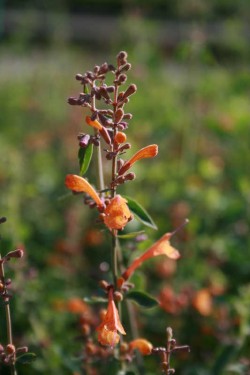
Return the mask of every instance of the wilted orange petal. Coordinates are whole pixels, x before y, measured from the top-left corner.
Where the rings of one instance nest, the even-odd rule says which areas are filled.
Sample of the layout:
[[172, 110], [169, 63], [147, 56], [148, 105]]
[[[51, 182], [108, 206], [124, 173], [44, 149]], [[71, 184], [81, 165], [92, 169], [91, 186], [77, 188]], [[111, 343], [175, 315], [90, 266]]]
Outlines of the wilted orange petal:
[[212, 312], [213, 304], [211, 295], [208, 289], [204, 288], [204, 289], [199, 290], [196, 294], [192, 302], [192, 303], [194, 307], [201, 315], [205, 316], [209, 316]]
[[121, 175], [125, 173], [135, 162], [141, 159], [155, 157], [158, 153], [158, 145], [154, 144], [145, 147], [140, 150], [126, 162], [124, 164], [119, 171], [119, 175]]
[[102, 130], [103, 126], [100, 124], [98, 120], [91, 120], [91, 117], [90, 116], [86, 116], [86, 118], [85, 119], [87, 124], [99, 130]]
[[130, 342], [129, 345], [130, 350], [137, 350], [143, 355], [147, 355], [151, 354], [153, 347], [153, 346], [150, 342], [145, 339], [141, 338], [139, 338]]
[[96, 203], [99, 207], [103, 206], [103, 203], [97, 193], [91, 185], [83, 178], [77, 175], [74, 175], [70, 174], [66, 176], [65, 180], [65, 184], [67, 188], [73, 191], [78, 192], [83, 192], [88, 194]]

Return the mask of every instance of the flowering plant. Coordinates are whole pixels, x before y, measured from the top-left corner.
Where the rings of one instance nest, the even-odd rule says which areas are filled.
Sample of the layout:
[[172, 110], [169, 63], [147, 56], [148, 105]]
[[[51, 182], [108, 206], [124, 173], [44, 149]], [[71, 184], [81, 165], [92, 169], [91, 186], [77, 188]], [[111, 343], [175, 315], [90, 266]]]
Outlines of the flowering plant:
[[[133, 299], [137, 302], [146, 305], [154, 306], [158, 304], [157, 300], [140, 291], [131, 291], [133, 285], [128, 282], [129, 278], [143, 262], [155, 256], [164, 255], [176, 261], [180, 256], [179, 251], [170, 245], [169, 240], [175, 232], [165, 234], [143, 254], [132, 262], [126, 270], [123, 262], [119, 238], [123, 236], [122, 231], [130, 221], [139, 219], [147, 226], [156, 229], [156, 225], [145, 209], [133, 199], [117, 193], [118, 188], [123, 184], [136, 178], [135, 172], [131, 171], [134, 164], [143, 159], [156, 157], [158, 153], [158, 146], [154, 144], [148, 145], [139, 150], [130, 158], [126, 158], [126, 153], [132, 146], [127, 140], [126, 130], [132, 117], [132, 113], [126, 113], [125, 107], [132, 95], [138, 90], [135, 84], [130, 84], [125, 90], [120, 90], [127, 81], [127, 72], [131, 69], [131, 65], [128, 61], [126, 52], [122, 51], [117, 55], [116, 66], [105, 63], [84, 74], [77, 74], [76, 78], [82, 85], [82, 91], [78, 97], [69, 97], [68, 104], [84, 107], [88, 112], [85, 116], [85, 124], [92, 129], [92, 133], [86, 132], [78, 134], [79, 150], [78, 154], [80, 167], [79, 175], [73, 174], [67, 174], [65, 181], [66, 187], [76, 194], [85, 193], [85, 203], [91, 207], [95, 207], [98, 214], [98, 219], [107, 229], [112, 238], [111, 253], [111, 263], [112, 281], [100, 280], [100, 285], [107, 296], [107, 310], [100, 311], [101, 321], [98, 325], [94, 324], [99, 344], [91, 337], [91, 330], [86, 328], [87, 321], [85, 321], [86, 334], [85, 353], [86, 363], [94, 363], [99, 357], [114, 356], [122, 363], [122, 369], [126, 368], [136, 357], [135, 353], [139, 352], [143, 355], [160, 354], [162, 371], [167, 375], [175, 372], [170, 366], [170, 354], [176, 350], [188, 350], [187, 346], [179, 347], [173, 338], [171, 328], [167, 329], [167, 343], [165, 348], [154, 347], [146, 338], [132, 336], [133, 340], [127, 342], [121, 337], [127, 334], [127, 328], [122, 322], [121, 313], [123, 300]], [[91, 161], [94, 147], [96, 148], [98, 172], [98, 177], [95, 188], [85, 176]], [[110, 177], [106, 178], [103, 171], [103, 164], [105, 160], [110, 163]], [[108, 85], [106, 79], [110, 73], [113, 77], [112, 84]], [[138, 233], [129, 233], [130, 238], [137, 237]], [[104, 353], [102, 346], [107, 347]], [[96, 106], [99, 100], [100, 107]]]

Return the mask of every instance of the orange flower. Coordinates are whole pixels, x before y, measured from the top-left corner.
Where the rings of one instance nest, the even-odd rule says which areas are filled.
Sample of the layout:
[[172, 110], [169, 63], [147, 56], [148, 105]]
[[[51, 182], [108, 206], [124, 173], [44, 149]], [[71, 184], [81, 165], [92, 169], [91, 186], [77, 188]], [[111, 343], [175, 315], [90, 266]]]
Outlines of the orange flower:
[[132, 216], [130, 211], [126, 203], [128, 201], [119, 195], [116, 195], [110, 202], [106, 209], [104, 211], [105, 216], [104, 217], [104, 222], [107, 227], [111, 230], [113, 229], [120, 230], [118, 229], [123, 229], [127, 222], [132, 219]]
[[70, 312], [75, 314], [79, 314], [88, 313], [90, 312], [89, 306], [81, 299], [76, 297], [69, 299], [66, 304], [66, 309]]
[[193, 306], [200, 314], [204, 316], [208, 316], [212, 313], [213, 309], [213, 302], [209, 289], [205, 288], [201, 289], [202, 290], [197, 291], [192, 301]]
[[75, 192], [83, 192], [88, 194], [96, 203], [98, 207], [103, 207], [104, 205], [100, 198], [98, 194], [94, 189], [88, 182], [88, 181], [81, 177], [77, 175], [68, 174], [65, 179], [65, 184], [67, 188]]
[[[124, 281], [128, 279], [135, 270], [146, 260], [159, 255], [165, 255], [169, 257], [171, 259], [178, 259], [180, 256], [180, 252], [170, 245], [169, 239], [170, 239], [174, 232], [172, 233], [166, 233], [143, 254], [139, 257], [134, 260], [133, 262], [122, 275], [122, 278]], [[119, 281], [122, 282], [122, 280]]]
[[102, 130], [103, 126], [100, 124], [98, 120], [92, 120], [90, 116], [86, 116], [86, 119], [85, 117], [86, 122], [88, 125], [93, 127], [99, 130]]
[[153, 347], [153, 346], [150, 342], [145, 339], [141, 338], [139, 338], [134, 340], [129, 343], [129, 349], [132, 351], [137, 350], [143, 355], [147, 355], [151, 354]]
[[118, 343], [120, 339], [119, 333], [125, 335], [126, 335], [126, 333], [120, 321], [120, 319], [119, 314], [114, 301], [113, 295], [113, 291], [112, 287], [109, 291], [108, 298], [108, 304], [107, 311], [104, 317], [102, 322], [96, 329], [98, 332], [98, 341], [103, 345], [108, 346], [112, 346], [112, 347]]
[[119, 171], [119, 175], [123, 175], [135, 162], [141, 159], [147, 158], [151, 158], [155, 157], [158, 153], [158, 146], [155, 144], [144, 147], [140, 150], [132, 157], [127, 161], [124, 164]]

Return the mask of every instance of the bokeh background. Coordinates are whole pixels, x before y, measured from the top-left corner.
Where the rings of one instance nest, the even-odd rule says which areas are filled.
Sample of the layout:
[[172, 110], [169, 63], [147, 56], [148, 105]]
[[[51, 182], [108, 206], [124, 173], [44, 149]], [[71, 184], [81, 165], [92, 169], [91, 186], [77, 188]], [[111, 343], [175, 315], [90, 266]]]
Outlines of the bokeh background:
[[[139, 271], [134, 281], [137, 287], [158, 297], [162, 307], [150, 310], [136, 308], [140, 334], [153, 341], [156, 346], [164, 345], [166, 327], [171, 325], [178, 343], [191, 345], [191, 353], [174, 356], [173, 365], [181, 375], [250, 374], [249, 352], [250, 348], [250, 268], [249, 225], [250, 181], [249, 177], [250, 119], [249, 95], [250, 91], [250, 3], [246, 0], [144, 0], [105, 0], [0, 1], [0, 156], [1, 216], [7, 216], [8, 222], [1, 226], [1, 254], [19, 246], [26, 250], [25, 258], [8, 266], [8, 276], [13, 275], [13, 293], [12, 306], [15, 343], [28, 345], [38, 359], [30, 366], [18, 365], [19, 374], [78, 374], [82, 343], [77, 314], [61, 308], [65, 301], [100, 293], [97, 283], [100, 278], [108, 277], [109, 254], [108, 237], [95, 222], [95, 215], [75, 197], [68, 196], [63, 182], [67, 173], [78, 173], [78, 151], [77, 134], [85, 128], [82, 109], [67, 105], [67, 97], [77, 95], [82, 90], [74, 76], [106, 61], [112, 64], [119, 50], [126, 50], [133, 67], [128, 80], [137, 84], [138, 92], [131, 99], [127, 109], [135, 115], [127, 132], [134, 151], [148, 144], [158, 143], [160, 152], [155, 160], [141, 162], [134, 170], [138, 176], [135, 182], [122, 186], [120, 192], [134, 197], [148, 210], [158, 226], [158, 231], [146, 230], [148, 241], [139, 245], [142, 249], [189, 218], [189, 225], [173, 239], [173, 243], [183, 254], [177, 264], [164, 259], [149, 262]], [[155, 358], [146, 358], [144, 374], [162, 373]], [[135, 255], [132, 244], [125, 240], [123, 244], [126, 259]], [[4, 329], [0, 329], [0, 342], [5, 342]], [[102, 373], [112, 372], [108, 362], [105, 370], [98, 370]], [[135, 222], [133, 230], [146, 229]], [[3, 310], [1, 306], [1, 328], [4, 324]], [[8, 374], [8, 368], [2, 367], [1, 374]]]

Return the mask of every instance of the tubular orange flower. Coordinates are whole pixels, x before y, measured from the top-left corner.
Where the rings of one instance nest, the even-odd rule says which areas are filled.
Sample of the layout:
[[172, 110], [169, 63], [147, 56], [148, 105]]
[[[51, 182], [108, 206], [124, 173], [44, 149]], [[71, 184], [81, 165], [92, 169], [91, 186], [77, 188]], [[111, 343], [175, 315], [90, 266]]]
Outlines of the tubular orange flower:
[[65, 179], [65, 184], [67, 188], [75, 192], [83, 192], [88, 194], [96, 203], [98, 207], [103, 207], [104, 205], [97, 193], [91, 185], [83, 178], [77, 175], [68, 174]]
[[139, 338], [134, 340], [129, 343], [129, 349], [132, 351], [137, 350], [143, 355], [147, 355], [151, 354], [153, 347], [153, 346], [150, 342], [145, 339], [141, 338]]
[[127, 161], [124, 164], [119, 171], [119, 175], [121, 175], [125, 173], [135, 162], [141, 159], [147, 158], [151, 158], [155, 157], [158, 153], [158, 145], [154, 144], [145, 147], [140, 150], [133, 156]]
[[118, 229], [123, 229], [129, 220], [131, 220], [132, 216], [130, 211], [127, 205], [127, 200], [120, 196], [121, 195], [116, 195], [110, 202], [106, 209], [104, 211], [105, 216], [104, 217], [104, 222], [105, 224], [110, 230], [115, 229], [120, 230]]
[[102, 322], [96, 329], [98, 332], [98, 341], [103, 345], [108, 346], [112, 346], [112, 347], [118, 343], [120, 339], [119, 333], [125, 335], [126, 335], [126, 333], [120, 321], [120, 319], [119, 314], [114, 301], [113, 293], [113, 289], [112, 287], [109, 291], [108, 298], [108, 304], [107, 311], [104, 317]]
[[134, 260], [133, 262], [122, 275], [122, 278], [124, 281], [128, 279], [135, 270], [146, 260], [159, 255], [165, 255], [172, 259], [178, 259], [180, 256], [180, 252], [170, 245], [169, 239], [170, 239], [174, 232], [172, 233], [166, 233], [143, 254], [139, 257]]
[[85, 121], [86, 119], [86, 122], [88, 125], [93, 127], [99, 130], [102, 130], [103, 127], [98, 120], [92, 120], [90, 116], [86, 116]]

